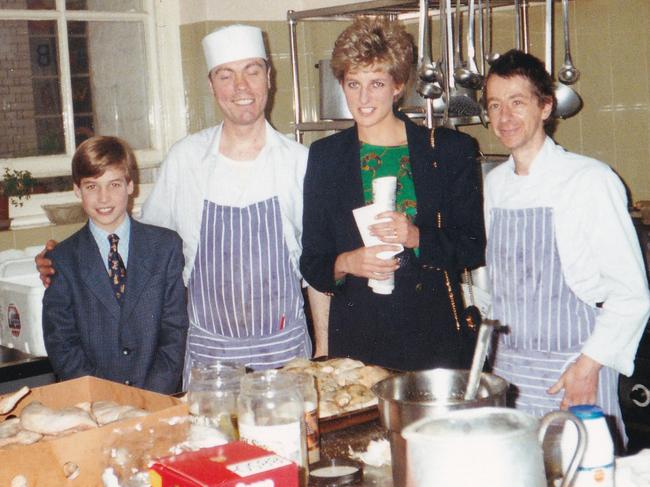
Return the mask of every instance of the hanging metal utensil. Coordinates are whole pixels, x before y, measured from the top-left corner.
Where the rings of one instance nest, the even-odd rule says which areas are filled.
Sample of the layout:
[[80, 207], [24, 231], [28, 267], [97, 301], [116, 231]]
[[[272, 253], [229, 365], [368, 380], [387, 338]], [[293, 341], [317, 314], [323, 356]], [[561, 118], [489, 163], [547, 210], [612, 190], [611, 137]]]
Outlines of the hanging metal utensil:
[[521, 8], [522, 15], [521, 17], [522, 27], [523, 49], [525, 53], [529, 53], [529, 40], [528, 17], [528, 4], [527, 0], [523, 0]]
[[[562, 83], [554, 83], [554, 90], [557, 101], [557, 105], [553, 115], [556, 117], [564, 119], [572, 116], [579, 112], [582, 106], [582, 101], [579, 95], [570, 87]], [[546, 14], [545, 27], [545, 66], [547, 71], [552, 75], [553, 71], [552, 45], [553, 25], [553, 0], [546, 0], [545, 7]]]
[[[479, 23], [478, 31], [479, 43], [478, 41], [479, 48], [480, 70], [484, 82], [486, 74], [486, 64], [484, 31], [484, 27], [483, 4], [482, 0], [478, 0], [478, 25]], [[488, 127], [489, 118], [483, 103], [480, 103], [480, 110], [479, 117], [482, 125], [486, 128]]]
[[519, 0], [514, 0], [514, 12], [515, 24], [514, 33], [515, 49], [521, 50], [521, 24], [520, 9]]
[[451, 128], [455, 128], [450, 119], [451, 112], [450, 105], [452, 98], [451, 92], [456, 89], [453, 73], [453, 61], [454, 57], [453, 52], [454, 48], [453, 35], [453, 30], [451, 4], [451, 0], [444, 0], [444, 42], [446, 74], [445, 79], [444, 93], [443, 118], [442, 125]]
[[546, 69], [549, 74], [553, 75], [552, 66], [553, 59], [552, 56], [552, 36], [553, 32], [552, 28], [553, 16], [553, 0], [545, 0], [545, 65]]
[[455, 60], [454, 55], [453, 29], [451, 7], [451, 0], [444, 0], [445, 8], [444, 7], [445, 23], [444, 27], [445, 29], [445, 55], [447, 70], [446, 77], [447, 81], [448, 91], [455, 87], [455, 81], [453, 76]]
[[492, 34], [491, 23], [492, 19], [490, 5], [490, 0], [486, 0], [486, 42], [489, 46], [487, 55], [485, 59], [490, 65], [494, 63], [499, 57], [499, 53], [493, 52]]
[[431, 82], [435, 81], [435, 70], [431, 58], [429, 45], [428, 24], [428, 0], [420, 0], [419, 34], [418, 57], [418, 64], [417, 75], [419, 79], [425, 82]]
[[487, 356], [489, 341], [493, 331], [502, 328], [498, 320], [482, 320], [478, 333], [477, 341], [474, 352], [465, 392], [464, 396], [464, 400], [474, 400], [479, 389], [480, 379]]
[[570, 85], [578, 81], [581, 72], [573, 65], [570, 52], [570, 45], [568, 0], [562, 0], [563, 20], [564, 41], [565, 51], [564, 63], [558, 73], [558, 78], [562, 83]]
[[475, 47], [475, 0], [469, 0], [469, 6], [468, 45], [467, 49], [468, 55], [468, 65], [478, 82], [473, 84], [477, 85], [476, 89], [481, 89], [483, 80], [478, 70], [476, 62]]
[[441, 96], [442, 92], [442, 88], [440, 85], [440, 80], [442, 76], [439, 65], [432, 61], [430, 43], [428, 9], [428, 0], [420, 0], [419, 39], [419, 44], [418, 48], [419, 54], [419, 60], [417, 72], [416, 91], [425, 98], [435, 98]]
[[478, 47], [479, 45], [478, 52], [479, 52], [478, 59], [480, 60], [480, 64], [477, 64], [480, 66], [479, 71], [484, 77], [485, 73], [485, 50], [484, 27], [483, 2], [482, 0], [478, 0], [477, 6], [478, 8]]
[[447, 0], [441, 0], [439, 14], [440, 46], [441, 54], [439, 65], [441, 69], [442, 78], [440, 82], [443, 91], [441, 97], [436, 98], [432, 101], [433, 115], [438, 117], [442, 117], [442, 125], [448, 124], [448, 120], [449, 92], [450, 88], [449, 83], [449, 76], [451, 59], [448, 56], [448, 41], [446, 23], [446, 4]]
[[461, 0], [456, 0], [454, 19], [455, 26], [453, 29], [453, 37], [454, 53], [453, 70], [455, 83], [465, 79], [465, 74], [467, 71], [461, 58], [461, 31], [462, 27], [461, 20], [462, 15], [461, 10]]
[[473, 90], [480, 90], [482, 87], [483, 79], [478, 71], [475, 60], [474, 26], [474, 0], [469, 0], [469, 17], [467, 43], [467, 67], [461, 67], [455, 70], [455, 80], [463, 87]]
[[[455, 85], [454, 71], [449, 62], [447, 62], [448, 67], [447, 80], [449, 88], [449, 99], [447, 105], [448, 113], [449, 117], [467, 117], [478, 116], [481, 111], [481, 106], [476, 100], [476, 91]], [[460, 24], [459, 14], [460, 0], [457, 0], [457, 19], [456, 37], [454, 37], [454, 31], [452, 21], [451, 4], [451, 0], [445, 0], [446, 37], [447, 57], [448, 60], [454, 59], [454, 64], [456, 64], [456, 59], [460, 60], [459, 47], [460, 38], [459, 34]], [[458, 54], [458, 59], [454, 55], [454, 49]]]

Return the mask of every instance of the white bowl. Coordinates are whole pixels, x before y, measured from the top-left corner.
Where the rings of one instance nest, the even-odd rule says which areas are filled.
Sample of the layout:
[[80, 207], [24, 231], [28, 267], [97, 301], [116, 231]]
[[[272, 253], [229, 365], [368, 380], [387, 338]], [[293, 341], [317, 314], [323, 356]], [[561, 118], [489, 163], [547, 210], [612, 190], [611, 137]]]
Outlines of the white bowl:
[[58, 224], [65, 224], [80, 223], [85, 221], [87, 217], [82, 207], [81, 203], [73, 202], [72, 203], [48, 204], [41, 205], [51, 223]]

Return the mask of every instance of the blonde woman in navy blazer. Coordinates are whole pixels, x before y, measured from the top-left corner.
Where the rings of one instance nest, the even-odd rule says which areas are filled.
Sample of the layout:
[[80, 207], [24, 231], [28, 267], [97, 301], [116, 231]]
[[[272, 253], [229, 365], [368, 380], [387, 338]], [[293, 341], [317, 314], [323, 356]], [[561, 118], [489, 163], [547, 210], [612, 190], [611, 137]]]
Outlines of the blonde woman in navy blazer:
[[[359, 18], [341, 34], [335, 44], [332, 67], [343, 88], [349, 108], [356, 122], [354, 127], [312, 143], [304, 186], [303, 241], [301, 272], [310, 285], [332, 295], [329, 320], [328, 355], [345, 356], [397, 369], [416, 370], [437, 367], [467, 367], [471, 358], [473, 338], [456, 318], [462, 307], [459, 291], [458, 277], [463, 268], [483, 265], [485, 240], [476, 143], [471, 137], [453, 130], [438, 128], [434, 132], [413, 123], [393, 110], [394, 103], [401, 94], [413, 59], [412, 40], [400, 24], [380, 19]], [[396, 148], [402, 151], [401, 166], [410, 176], [398, 183], [398, 204], [400, 186], [411, 186], [414, 194], [411, 215], [398, 211], [385, 215], [389, 221], [372, 225], [372, 231], [387, 245], [402, 244], [406, 249], [393, 259], [381, 260], [375, 255], [391, 246], [364, 247], [351, 210], [369, 203], [364, 194], [361, 158], [368, 146], [384, 155]], [[395, 271], [395, 287], [391, 295], [375, 294], [368, 285], [368, 278], [380, 279]]]

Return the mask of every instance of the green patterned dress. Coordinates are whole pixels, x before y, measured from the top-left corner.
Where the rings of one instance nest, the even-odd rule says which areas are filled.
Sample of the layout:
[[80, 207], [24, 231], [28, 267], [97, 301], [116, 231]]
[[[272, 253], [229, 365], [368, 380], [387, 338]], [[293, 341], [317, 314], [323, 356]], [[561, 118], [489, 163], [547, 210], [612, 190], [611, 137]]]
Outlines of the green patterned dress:
[[417, 210], [416, 198], [409, 155], [408, 145], [390, 146], [381, 146], [373, 145], [362, 142], [360, 149], [361, 173], [365, 204], [373, 204], [372, 189], [372, 182], [374, 178], [389, 176], [397, 176], [396, 211], [406, 214], [413, 223]]

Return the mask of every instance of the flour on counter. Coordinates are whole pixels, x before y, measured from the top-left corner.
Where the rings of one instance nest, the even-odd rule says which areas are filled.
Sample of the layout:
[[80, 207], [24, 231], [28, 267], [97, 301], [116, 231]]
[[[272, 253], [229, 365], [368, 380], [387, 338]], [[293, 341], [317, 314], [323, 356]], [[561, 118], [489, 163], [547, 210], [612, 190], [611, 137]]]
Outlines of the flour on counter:
[[190, 427], [189, 438], [188, 436], [187, 445], [190, 450], [194, 450], [222, 445], [228, 443], [229, 439], [220, 431], [213, 427], [200, 424], [196, 424], [192, 423]]
[[360, 460], [366, 464], [376, 467], [380, 467], [384, 465], [391, 465], [391, 460], [390, 445], [388, 439], [381, 439], [379, 440], [373, 440], [369, 442], [366, 452], [355, 452], [350, 446], [349, 448], [350, 458]]

